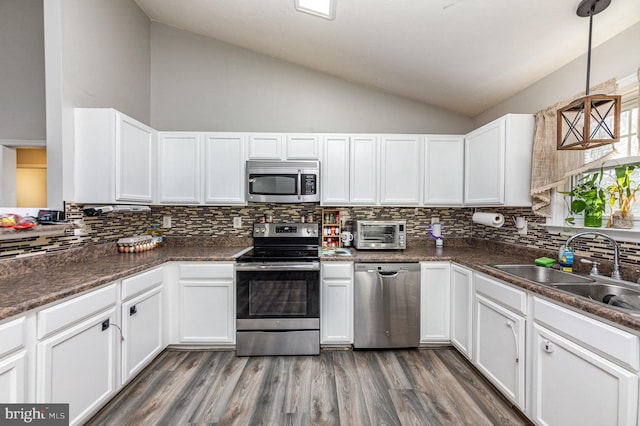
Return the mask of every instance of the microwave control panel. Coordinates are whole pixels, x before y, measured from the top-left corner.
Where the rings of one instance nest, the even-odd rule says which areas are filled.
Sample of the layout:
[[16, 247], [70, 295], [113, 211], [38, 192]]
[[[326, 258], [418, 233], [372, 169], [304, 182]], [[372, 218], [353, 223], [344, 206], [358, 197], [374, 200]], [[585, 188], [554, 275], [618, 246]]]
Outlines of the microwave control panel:
[[315, 195], [317, 192], [316, 177], [318, 176], [314, 174], [302, 174], [302, 186], [301, 190], [303, 195]]

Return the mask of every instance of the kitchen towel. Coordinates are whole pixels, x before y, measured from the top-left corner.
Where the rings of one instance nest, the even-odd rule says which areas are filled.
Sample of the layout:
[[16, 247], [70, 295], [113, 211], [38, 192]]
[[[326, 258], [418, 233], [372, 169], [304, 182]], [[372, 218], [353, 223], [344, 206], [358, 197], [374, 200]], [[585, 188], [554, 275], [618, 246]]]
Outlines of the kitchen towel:
[[488, 226], [497, 227], [502, 227], [505, 220], [503, 215], [499, 213], [487, 213], [477, 212], [473, 214], [472, 221], [476, 223]]

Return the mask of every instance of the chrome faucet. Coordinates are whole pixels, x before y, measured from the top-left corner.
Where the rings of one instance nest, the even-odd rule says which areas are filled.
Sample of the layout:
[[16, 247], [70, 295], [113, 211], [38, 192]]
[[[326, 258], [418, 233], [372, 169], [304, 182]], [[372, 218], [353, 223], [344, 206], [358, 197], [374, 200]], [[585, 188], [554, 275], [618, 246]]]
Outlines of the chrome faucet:
[[565, 247], [568, 248], [573, 240], [579, 237], [587, 235], [591, 235], [598, 236], [602, 237], [607, 240], [613, 245], [614, 251], [614, 260], [613, 269], [611, 273], [611, 278], [618, 280], [622, 280], [620, 271], [619, 256], [619, 247], [617, 242], [612, 238], [607, 235], [597, 232], [586, 231], [588, 232], [584, 232], [578, 233], [568, 238], [565, 244]]

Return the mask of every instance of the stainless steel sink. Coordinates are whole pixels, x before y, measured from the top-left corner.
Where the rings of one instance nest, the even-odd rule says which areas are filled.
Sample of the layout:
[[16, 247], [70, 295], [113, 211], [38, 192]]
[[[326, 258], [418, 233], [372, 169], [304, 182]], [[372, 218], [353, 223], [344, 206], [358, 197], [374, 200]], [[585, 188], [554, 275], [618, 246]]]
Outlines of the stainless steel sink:
[[552, 287], [561, 290], [599, 302], [626, 309], [633, 311], [640, 312], [640, 289], [636, 290], [625, 286], [601, 283], [596, 282], [591, 284], [553, 284]]
[[527, 280], [547, 285], [559, 283], [592, 283], [596, 281], [589, 277], [577, 275], [549, 268], [533, 265], [493, 265], [493, 267], [500, 270]]
[[497, 269], [521, 278], [541, 284], [601, 303], [605, 304], [635, 316], [640, 316], [640, 287], [636, 288], [630, 285], [611, 283], [612, 279], [604, 277], [600, 279], [589, 276], [583, 276], [534, 265], [492, 265]]

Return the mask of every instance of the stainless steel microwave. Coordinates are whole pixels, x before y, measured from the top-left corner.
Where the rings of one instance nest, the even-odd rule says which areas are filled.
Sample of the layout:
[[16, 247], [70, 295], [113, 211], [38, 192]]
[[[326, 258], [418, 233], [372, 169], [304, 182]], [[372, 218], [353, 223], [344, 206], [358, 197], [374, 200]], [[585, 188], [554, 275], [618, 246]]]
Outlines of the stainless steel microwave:
[[402, 220], [357, 220], [355, 224], [354, 245], [356, 249], [382, 249], [380, 250], [402, 249], [406, 249], [406, 221]]
[[319, 186], [320, 166], [319, 161], [270, 161], [248, 160], [246, 164], [246, 201], [257, 202], [289, 203], [312, 202], [320, 202]]

